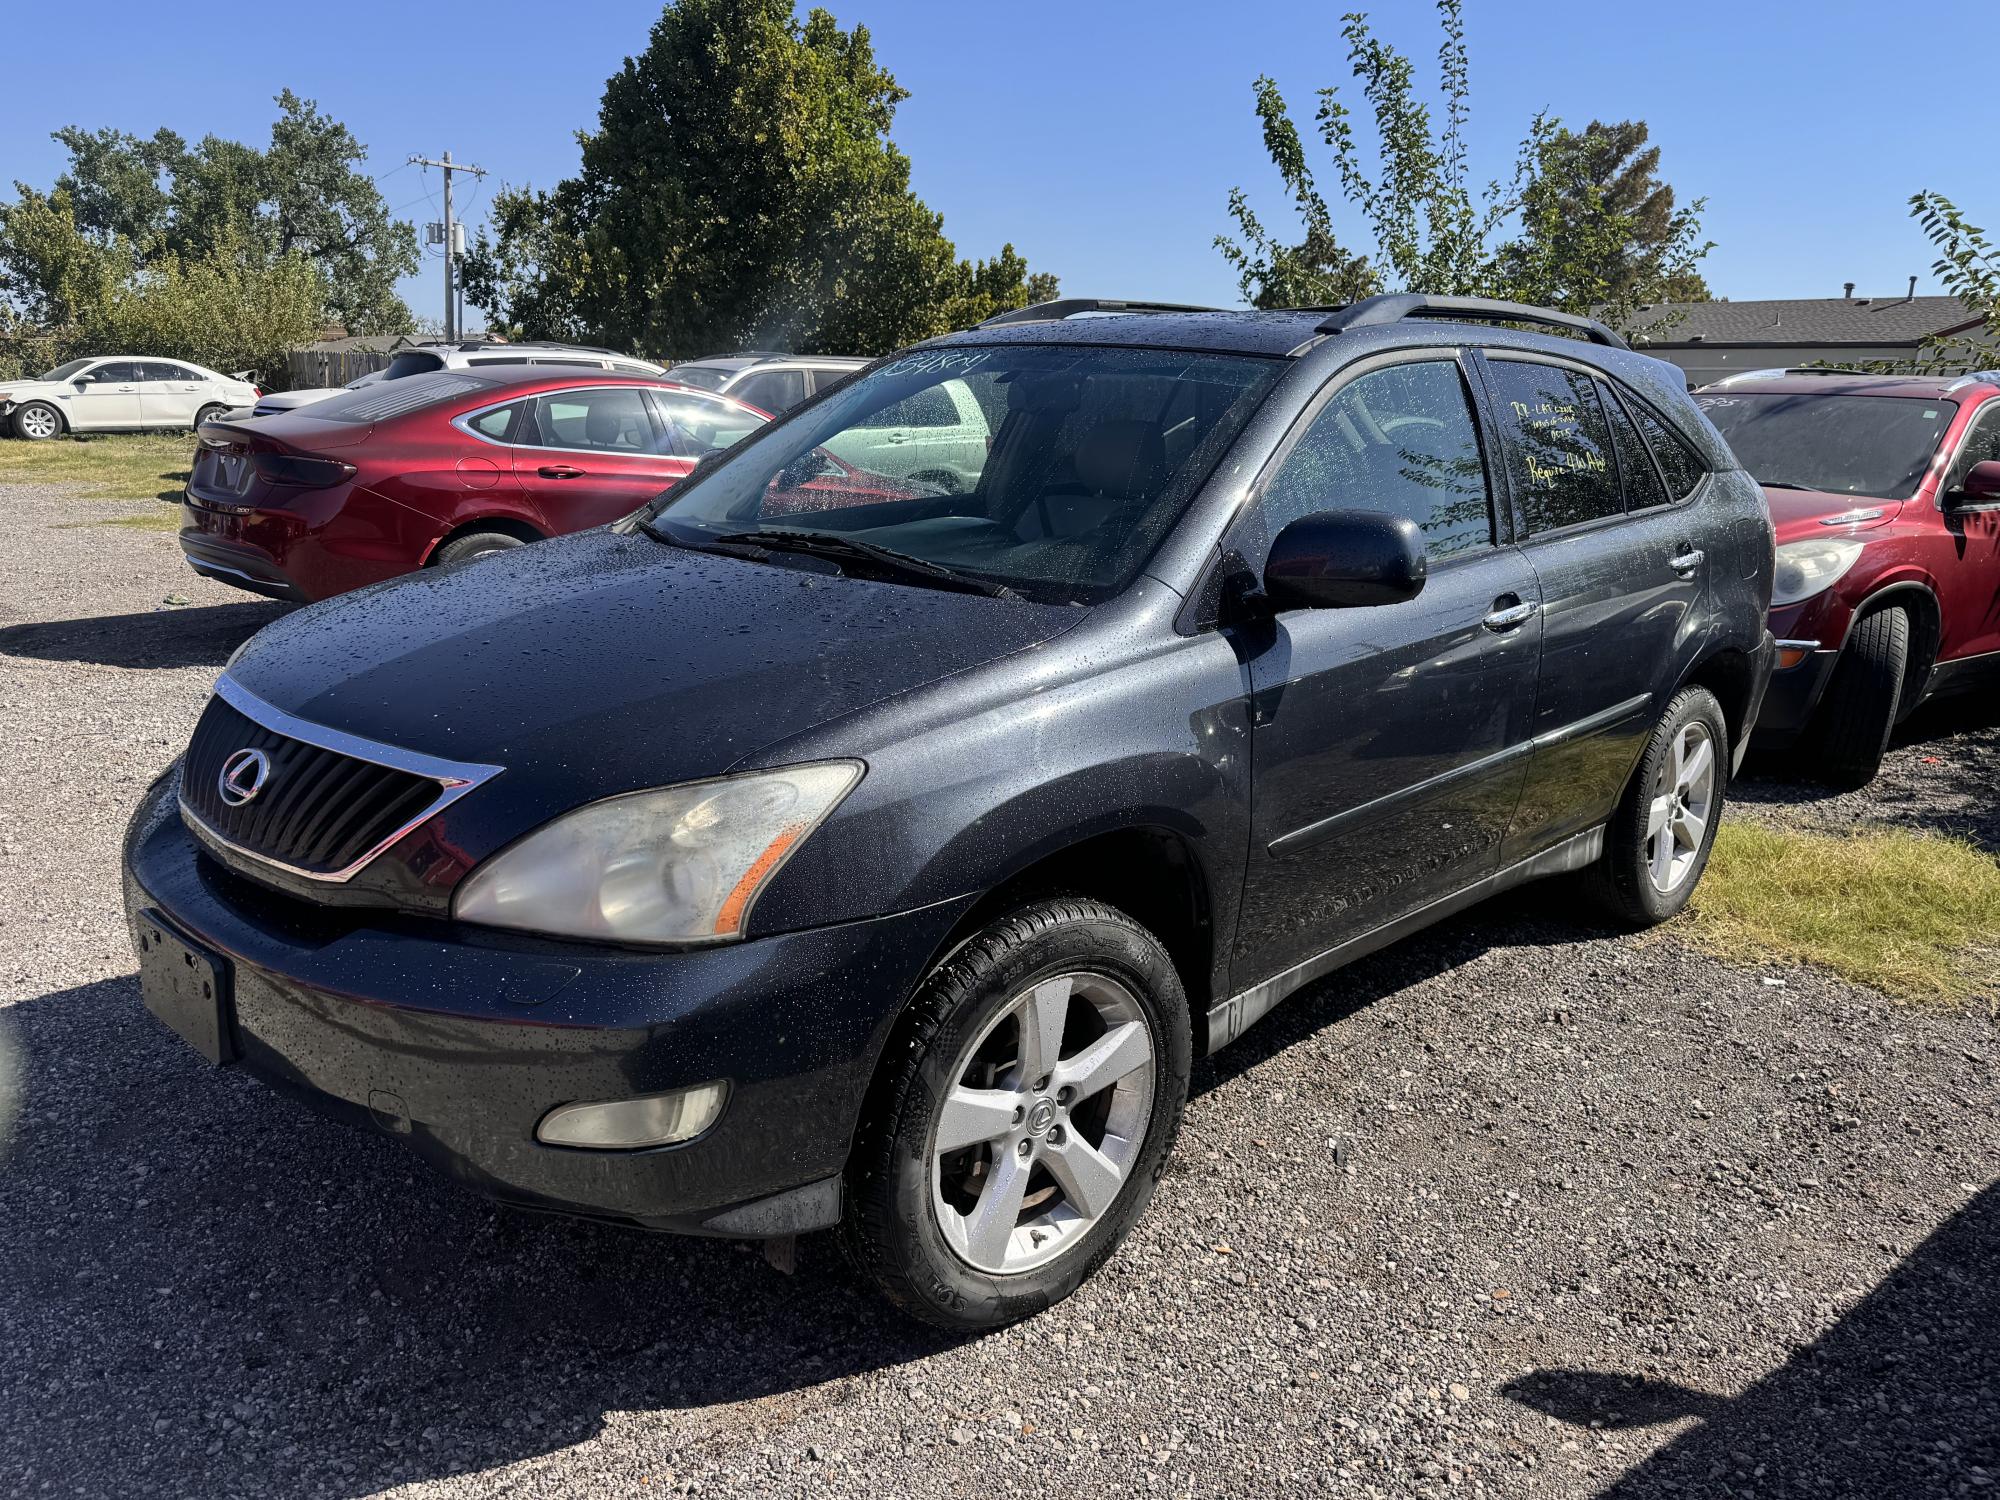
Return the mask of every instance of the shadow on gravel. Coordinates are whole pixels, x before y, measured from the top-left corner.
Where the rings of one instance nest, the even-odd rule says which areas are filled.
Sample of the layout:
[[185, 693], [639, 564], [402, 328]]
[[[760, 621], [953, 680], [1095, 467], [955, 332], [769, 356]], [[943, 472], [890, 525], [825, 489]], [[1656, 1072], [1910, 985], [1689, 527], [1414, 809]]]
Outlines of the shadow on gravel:
[[1733, 1400], [1664, 1382], [1581, 1370], [1539, 1370], [1502, 1388], [1513, 1400], [1579, 1426], [1639, 1427], [1695, 1415], [1703, 1422], [1633, 1468], [1601, 1493], [1599, 1500], [1651, 1500], [1655, 1497], [1757, 1493], [1892, 1497], [1981, 1493], [2000, 1470], [2000, 1182], [1988, 1187], [1936, 1231], [1822, 1338]]
[[825, 1236], [801, 1244], [797, 1275], [781, 1276], [748, 1248], [505, 1212], [431, 1175], [391, 1141], [323, 1120], [244, 1077], [208, 1068], [144, 1012], [131, 977], [58, 992], [0, 1012], [26, 1059], [25, 1109], [10, 1151], [0, 1161], [0, 1493], [117, 1493], [362, 1495], [405, 1482], [485, 1471], [578, 1444], [611, 1423], [648, 1424], [656, 1413], [779, 1395], [820, 1407], [840, 1404], [845, 1377], [931, 1355], [953, 1341], [905, 1321], [854, 1286]]
[[0, 654], [53, 661], [86, 663], [126, 668], [177, 668], [222, 665], [241, 642], [294, 607], [280, 602], [268, 601], [163, 609], [122, 615], [20, 624], [0, 629]]

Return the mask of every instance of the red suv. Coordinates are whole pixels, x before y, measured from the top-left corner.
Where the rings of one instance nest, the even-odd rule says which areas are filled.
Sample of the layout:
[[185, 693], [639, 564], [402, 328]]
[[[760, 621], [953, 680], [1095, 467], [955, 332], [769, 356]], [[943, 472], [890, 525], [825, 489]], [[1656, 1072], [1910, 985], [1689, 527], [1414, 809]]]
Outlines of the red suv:
[[1777, 573], [1769, 622], [1781, 655], [1755, 731], [1760, 746], [1801, 748], [1822, 778], [1839, 785], [1861, 786], [1875, 775], [1893, 725], [1928, 698], [2000, 681], [2000, 371], [1957, 377], [1880, 376], [1790, 369], [1742, 375], [1698, 391], [1695, 399], [1766, 493], [1777, 534]]
[[601, 524], [631, 513], [688, 474], [706, 453], [727, 447], [769, 419], [761, 410], [729, 398], [651, 377], [531, 366], [497, 366], [477, 371], [448, 370], [355, 389], [284, 414], [207, 421], [200, 428], [179, 540], [190, 565], [201, 575], [276, 598], [317, 600], [438, 562], [450, 562]]

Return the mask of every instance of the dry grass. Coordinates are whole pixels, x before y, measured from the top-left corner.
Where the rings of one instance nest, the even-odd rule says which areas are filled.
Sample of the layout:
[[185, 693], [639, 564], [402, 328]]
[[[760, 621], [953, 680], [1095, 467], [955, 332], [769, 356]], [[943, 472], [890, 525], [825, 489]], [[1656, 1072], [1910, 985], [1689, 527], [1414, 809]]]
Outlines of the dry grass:
[[1736, 962], [1809, 964], [1907, 1000], [1958, 1002], [1983, 997], [1992, 1005], [2000, 980], [2000, 862], [1964, 841], [1886, 830], [1846, 836], [1800, 833], [1730, 822], [1720, 830], [1710, 863], [1692, 904], [1694, 937], [1705, 947]]
[[194, 440], [190, 434], [108, 434], [79, 439], [67, 437], [40, 443], [12, 439], [0, 440], [0, 483], [57, 483], [78, 485], [80, 498], [126, 500], [179, 499], [187, 478]]

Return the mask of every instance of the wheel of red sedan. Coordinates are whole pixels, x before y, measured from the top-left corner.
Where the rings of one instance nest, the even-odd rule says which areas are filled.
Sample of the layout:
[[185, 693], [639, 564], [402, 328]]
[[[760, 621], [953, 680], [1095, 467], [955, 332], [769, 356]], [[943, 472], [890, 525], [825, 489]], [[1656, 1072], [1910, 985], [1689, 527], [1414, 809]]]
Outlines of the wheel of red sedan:
[[899, 1305], [953, 1329], [987, 1327], [1033, 1313], [1067, 1295], [1112, 1252], [1145, 1206], [1179, 1125], [1190, 1057], [1184, 995], [1172, 963], [1156, 939], [1123, 914], [1095, 902], [1067, 898], [1028, 906], [989, 926], [932, 974], [892, 1052], [856, 1151], [846, 1232], [851, 1256]]

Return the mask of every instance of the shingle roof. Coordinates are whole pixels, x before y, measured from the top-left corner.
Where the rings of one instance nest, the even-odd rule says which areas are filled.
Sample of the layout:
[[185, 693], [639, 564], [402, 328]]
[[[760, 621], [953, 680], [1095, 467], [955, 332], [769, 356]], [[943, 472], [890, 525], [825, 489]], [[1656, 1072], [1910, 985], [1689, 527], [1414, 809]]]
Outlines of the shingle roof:
[[[1979, 316], [1952, 296], [1892, 297], [1838, 298], [1652, 304], [1633, 314], [1622, 330], [1640, 347], [1652, 349], [1689, 345], [1876, 344], [1916, 345], [1932, 335], [1978, 324]], [[1667, 325], [1648, 335], [1645, 330], [1664, 321]]]

